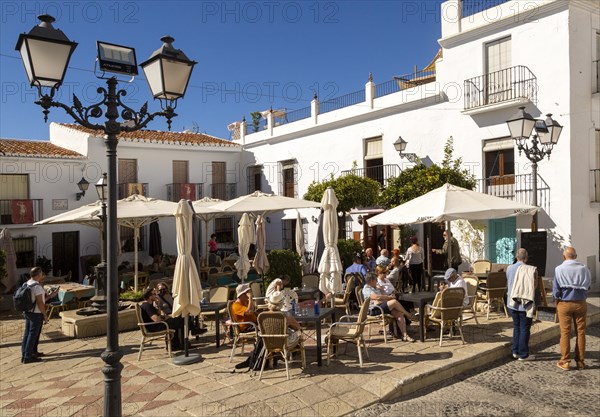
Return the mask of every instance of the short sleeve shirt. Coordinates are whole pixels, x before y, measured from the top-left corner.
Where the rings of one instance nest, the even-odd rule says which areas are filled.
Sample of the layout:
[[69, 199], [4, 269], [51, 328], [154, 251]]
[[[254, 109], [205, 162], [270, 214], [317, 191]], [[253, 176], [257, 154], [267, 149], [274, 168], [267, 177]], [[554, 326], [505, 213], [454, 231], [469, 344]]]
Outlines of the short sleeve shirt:
[[46, 293], [42, 285], [37, 281], [33, 279], [29, 279], [26, 284], [31, 287], [31, 293], [32, 301], [34, 302], [35, 306], [33, 312], [42, 314], [41, 313], [41, 312], [38, 305], [37, 306], [36, 299], [37, 295], [42, 295], [42, 301], [45, 305], [45, 297]]
[[[252, 322], [256, 323], [257, 321], [256, 315], [253, 313], [245, 314], [247, 309], [243, 304], [236, 300], [232, 305], [232, 311], [234, 318], [235, 322]], [[245, 324], [239, 326], [241, 332], [245, 331], [249, 326]]]
[[[374, 288], [369, 285], [365, 285], [362, 290], [363, 296], [365, 299], [370, 299], [371, 294], [382, 295], [381, 291], [377, 288]], [[371, 299], [370, 304], [370, 308], [372, 308], [376, 305], [378, 305], [378, 301], [377, 303], [376, 301]]]

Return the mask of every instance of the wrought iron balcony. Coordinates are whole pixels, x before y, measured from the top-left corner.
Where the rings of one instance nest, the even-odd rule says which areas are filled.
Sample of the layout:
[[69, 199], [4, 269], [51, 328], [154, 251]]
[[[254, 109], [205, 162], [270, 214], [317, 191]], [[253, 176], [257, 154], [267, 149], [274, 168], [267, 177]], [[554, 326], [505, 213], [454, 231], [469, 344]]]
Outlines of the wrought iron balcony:
[[0, 201], [0, 225], [23, 224], [31, 224], [43, 219], [43, 199], [4, 199]]
[[121, 183], [117, 184], [118, 186], [118, 199], [122, 199], [126, 198], [131, 195], [136, 194], [142, 195], [148, 197], [148, 183], [129, 182], [131, 183]]
[[399, 166], [395, 164], [388, 164], [382, 165], [369, 167], [365, 168], [357, 168], [350, 170], [341, 171], [341, 176], [347, 175], [354, 174], [358, 176], [372, 179], [378, 182], [383, 185], [385, 185], [389, 179], [397, 176], [400, 174], [401, 170]]
[[181, 198], [186, 199], [194, 201], [204, 198], [204, 183], [173, 183], [171, 184], [167, 184], [167, 201], [178, 202]]
[[465, 91], [464, 100], [464, 110], [469, 110], [500, 103], [521, 100], [528, 100], [534, 103], [537, 101], [537, 77], [525, 66], [515, 66], [512, 67], [471, 78], [464, 81], [464, 87]]
[[[533, 174], [520, 174], [518, 175], [513, 175], [495, 176], [477, 180], [476, 191], [487, 194], [516, 201], [527, 204], [532, 204], [533, 200]], [[538, 205], [548, 212], [550, 204], [550, 187], [538, 173], [537, 185], [538, 191]]]
[[210, 197], [225, 200], [230, 200], [237, 197], [237, 183], [214, 183], [210, 185]]
[[592, 177], [591, 180], [592, 188], [593, 186], [592, 192], [592, 196], [591, 201], [594, 202], [600, 202], [600, 169], [591, 169], [590, 172]]

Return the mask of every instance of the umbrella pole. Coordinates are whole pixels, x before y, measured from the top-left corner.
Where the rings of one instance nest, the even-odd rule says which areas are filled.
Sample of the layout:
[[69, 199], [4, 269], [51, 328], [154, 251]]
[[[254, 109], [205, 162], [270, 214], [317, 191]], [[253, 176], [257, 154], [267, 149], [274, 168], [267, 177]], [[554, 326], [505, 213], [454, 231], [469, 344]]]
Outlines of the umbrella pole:
[[197, 353], [189, 353], [188, 342], [188, 321], [189, 317], [187, 314], [183, 316], [184, 322], [184, 354], [173, 357], [172, 362], [177, 365], [186, 365], [196, 363], [201, 361], [201, 356]]
[[138, 246], [139, 232], [139, 228], [136, 227], [134, 230], [134, 291], [137, 292], [138, 288]]

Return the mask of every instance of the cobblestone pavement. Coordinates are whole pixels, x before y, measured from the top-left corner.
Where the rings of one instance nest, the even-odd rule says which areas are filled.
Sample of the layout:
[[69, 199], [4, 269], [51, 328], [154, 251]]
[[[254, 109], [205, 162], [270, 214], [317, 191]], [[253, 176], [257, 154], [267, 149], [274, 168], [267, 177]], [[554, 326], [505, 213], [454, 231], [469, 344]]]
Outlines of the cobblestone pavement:
[[[587, 328], [586, 353], [587, 370], [579, 371], [572, 369], [568, 372], [556, 368], [560, 350], [558, 344], [553, 344], [537, 351], [535, 362], [520, 362], [512, 360], [506, 360], [492, 364], [483, 371], [470, 371], [442, 384], [437, 385], [395, 402], [375, 404], [351, 415], [358, 417], [398, 417], [405, 416], [418, 417], [423, 416], [432, 417], [511, 416], [543, 417], [560, 416], [600, 416], [600, 325], [596, 324]], [[571, 344], [573, 348], [575, 342], [574, 337]]]

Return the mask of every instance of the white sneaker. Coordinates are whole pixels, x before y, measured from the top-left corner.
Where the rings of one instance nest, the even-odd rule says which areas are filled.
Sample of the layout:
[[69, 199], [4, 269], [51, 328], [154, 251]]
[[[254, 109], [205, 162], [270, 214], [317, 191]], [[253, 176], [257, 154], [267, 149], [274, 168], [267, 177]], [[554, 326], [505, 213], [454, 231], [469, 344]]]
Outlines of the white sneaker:
[[535, 359], [535, 355], [531, 354], [530, 355], [524, 358], [518, 358], [519, 361], [534, 361]]
[[512, 357], [515, 359], [519, 359], [519, 356], [517, 354], [513, 353], [512, 352]]

